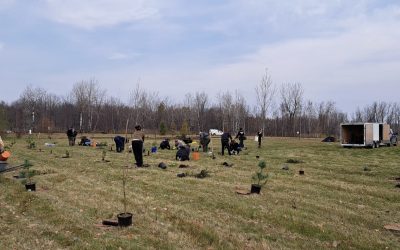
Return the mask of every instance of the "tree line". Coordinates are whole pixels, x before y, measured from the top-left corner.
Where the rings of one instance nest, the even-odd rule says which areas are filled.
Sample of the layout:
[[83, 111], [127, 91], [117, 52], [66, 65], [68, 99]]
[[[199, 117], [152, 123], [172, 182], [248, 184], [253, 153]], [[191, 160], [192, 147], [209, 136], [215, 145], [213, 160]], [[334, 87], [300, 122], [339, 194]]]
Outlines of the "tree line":
[[255, 134], [259, 129], [263, 129], [265, 136], [295, 136], [310, 137], [339, 136], [340, 123], [347, 122], [385, 122], [390, 124], [394, 131], [398, 131], [400, 122], [400, 103], [375, 102], [364, 107], [358, 107], [353, 114], [341, 112], [333, 101], [319, 102], [304, 99], [304, 89], [301, 83], [285, 83], [278, 86], [274, 85], [267, 69], [255, 89], [257, 104], [250, 106], [239, 90], [221, 92], [216, 95], [216, 101], [212, 101], [209, 95], [204, 92], [187, 93], [181, 103], [174, 102], [169, 97], [162, 97], [156, 92], [146, 90], [138, 84], [129, 94], [129, 101], [125, 103], [116, 97], [108, 96], [105, 89], [101, 88], [97, 80], [93, 79], [81, 81], [74, 84], [71, 91], [64, 96], [57, 96], [41, 88], [27, 87], [16, 101], [9, 103], [0, 100], [0, 131], [13, 131], [17, 133], [25, 133], [30, 130], [45, 133], [64, 132], [72, 126], [82, 133], [102, 132], [107, 133], [124, 133], [127, 118], [131, 120], [129, 129], [133, 130], [134, 124], [140, 124], [147, 130], [153, 133], [170, 134], [194, 134], [214, 128], [235, 133], [241, 127], [249, 134]]

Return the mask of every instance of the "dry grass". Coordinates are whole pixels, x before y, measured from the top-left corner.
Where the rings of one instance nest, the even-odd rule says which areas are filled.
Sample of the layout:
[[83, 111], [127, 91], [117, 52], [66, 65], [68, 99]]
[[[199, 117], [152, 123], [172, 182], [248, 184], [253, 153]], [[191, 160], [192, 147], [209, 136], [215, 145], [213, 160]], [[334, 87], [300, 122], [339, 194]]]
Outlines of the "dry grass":
[[[134, 213], [134, 226], [124, 229], [98, 227], [103, 219], [115, 218], [123, 209], [122, 200], [122, 167], [126, 165], [126, 153], [107, 152], [108, 163], [101, 161], [102, 150], [89, 147], [68, 147], [65, 139], [55, 139], [58, 143], [55, 148], [44, 148], [45, 139], [35, 140], [42, 151], [27, 149], [25, 140], [21, 139], [13, 146], [10, 163], [19, 164], [29, 158], [34, 164], [33, 169], [42, 174], [32, 177], [37, 183], [38, 192], [26, 192], [20, 182], [12, 177], [16, 172], [0, 175], [0, 249], [205, 249], [324, 249], [328, 248], [355, 249], [399, 249], [400, 241], [399, 236], [383, 229], [384, 224], [400, 222], [399, 202], [400, 190], [391, 179], [399, 176], [400, 147], [372, 149], [343, 149], [336, 143], [322, 143], [317, 140], [305, 139], [267, 138], [261, 149], [256, 148], [256, 142], [246, 141], [248, 149], [238, 155], [212, 158], [202, 153], [199, 161], [190, 161], [188, 170], [178, 168], [179, 162], [174, 161], [176, 150], [164, 151], [144, 157], [144, 162], [150, 164], [149, 168], [129, 168], [127, 181], [128, 211]], [[267, 162], [267, 170], [274, 175], [262, 190], [262, 195], [237, 195], [235, 189], [250, 189], [251, 177], [257, 169], [256, 154]], [[206, 168], [212, 176], [202, 179], [190, 177], [176, 178], [177, 173], [187, 172], [193, 174], [198, 173]], [[169, 165], [165, 171], [156, 166], [162, 161]], [[220, 143], [214, 139], [215, 151], [220, 151]], [[61, 158], [67, 149], [72, 158]], [[234, 163], [233, 167], [225, 167], [221, 164], [225, 162]], [[290, 159], [300, 160], [297, 164], [285, 163]], [[128, 154], [130, 165], [134, 164], [133, 155]], [[305, 176], [297, 175], [300, 168], [305, 170]], [[150, 148], [152, 140], [146, 140], [146, 148]], [[110, 138], [103, 137], [100, 141], [112, 142]], [[283, 165], [288, 165], [290, 170], [282, 170]], [[371, 171], [363, 171], [366, 164]]]

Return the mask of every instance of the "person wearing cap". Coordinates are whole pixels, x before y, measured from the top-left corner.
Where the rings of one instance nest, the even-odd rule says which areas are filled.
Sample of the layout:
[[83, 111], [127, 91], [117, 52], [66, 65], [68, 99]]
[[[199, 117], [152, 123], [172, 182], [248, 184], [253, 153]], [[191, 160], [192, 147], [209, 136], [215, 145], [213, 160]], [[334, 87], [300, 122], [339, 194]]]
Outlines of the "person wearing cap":
[[240, 128], [235, 138], [235, 139], [238, 138], [239, 140], [239, 146], [242, 148], [244, 148], [244, 144], [243, 142], [245, 139], [245, 134], [243, 130], [243, 128]]
[[143, 167], [143, 144], [145, 137], [145, 135], [140, 125], [136, 125], [135, 128], [135, 132], [133, 133], [132, 142], [132, 149], [136, 162], [137, 167]]

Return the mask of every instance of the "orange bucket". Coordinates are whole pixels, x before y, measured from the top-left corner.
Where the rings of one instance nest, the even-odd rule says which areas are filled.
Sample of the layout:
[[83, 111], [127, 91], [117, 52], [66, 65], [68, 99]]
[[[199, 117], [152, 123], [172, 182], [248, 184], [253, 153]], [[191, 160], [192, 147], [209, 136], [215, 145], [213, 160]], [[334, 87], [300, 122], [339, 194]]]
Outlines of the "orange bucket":
[[193, 152], [192, 155], [193, 160], [199, 160], [200, 156], [199, 152]]
[[11, 155], [9, 151], [5, 151], [1, 154], [0, 155], [0, 161], [6, 161], [10, 156]]

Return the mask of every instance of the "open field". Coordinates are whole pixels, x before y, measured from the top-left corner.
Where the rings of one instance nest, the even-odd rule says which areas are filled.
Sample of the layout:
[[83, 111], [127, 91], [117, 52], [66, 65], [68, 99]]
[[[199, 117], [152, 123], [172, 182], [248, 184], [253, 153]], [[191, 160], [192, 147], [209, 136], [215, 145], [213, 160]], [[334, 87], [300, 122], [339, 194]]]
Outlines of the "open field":
[[[11, 150], [13, 154], [9, 161], [13, 165], [21, 164], [25, 158], [34, 164], [33, 170], [40, 174], [33, 177], [37, 184], [37, 192], [27, 192], [19, 180], [13, 178], [19, 171], [0, 174], [0, 249], [213, 249], [400, 249], [400, 235], [386, 230], [382, 226], [392, 223], [400, 223], [400, 188], [395, 187], [394, 177], [400, 177], [400, 147], [382, 147], [378, 149], [343, 149], [336, 143], [322, 143], [315, 139], [267, 138], [259, 150], [253, 140], [245, 141], [248, 148], [238, 156], [216, 155], [216, 160], [201, 152], [200, 161], [184, 162], [191, 167], [187, 169], [178, 168], [179, 162], [175, 161], [175, 150], [158, 152], [144, 157], [144, 162], [150, 164], [149, 168], [128, 168], [127, 194], [128, 198], [127, 210], [135, 215], [132, 227], [122, 229], [114, 227], [108, 228], [99, 226], [102, 220], [113, 218], [123, 210], [122, 199], [122, 171], [128, 156], [131, 167], [134, 162], [133, 154], [111, 152], [107, 151], [106, 162], [101, 161], [103, 150], [90, 147], [68, 147], [66, 138], [50, 140], [46, 139], [36, 139], [37, 149], [28, 149], [25, 139], [18, 139]], [[267, 171], [273, 174], [260, 195], [236, 195], [236, 189], [250, 190], [251, 177], [257, 169], [256, 155], [267, 161]], [[211, 176], [202, 180], [193, 177], [177, 178], [177, 174], [182, 172], [197, 173], [206, 168]], [[298, 164], [287, 164], [290, 170], [281, 170], [287, 159], [301, 160]], [[58, 141], [55, 148], [44, 147], [44, 142]], [[161, 160], [169, 166], [165, 171], [157, 167]], [[215, 138], [213, 143], [216, 151], [220, 150], [219, 140]], [[153, 140], [148, 138], [144, 146], [149, 149]], [[224, 161], [235, 164], [230, 168], [222, 166]], [[72, 158], [62, 158], [67, 149]], [[305, 170], [305, 176], [297, 175], [300, 168]], [[97, 139], [111, 144], [112, 139]], [[371, 171], [364, 171], [365, 165]]]

